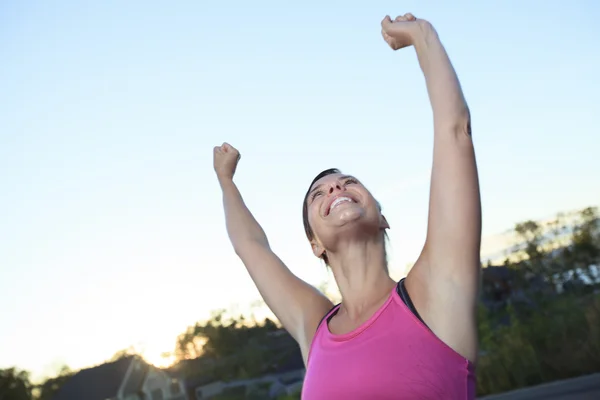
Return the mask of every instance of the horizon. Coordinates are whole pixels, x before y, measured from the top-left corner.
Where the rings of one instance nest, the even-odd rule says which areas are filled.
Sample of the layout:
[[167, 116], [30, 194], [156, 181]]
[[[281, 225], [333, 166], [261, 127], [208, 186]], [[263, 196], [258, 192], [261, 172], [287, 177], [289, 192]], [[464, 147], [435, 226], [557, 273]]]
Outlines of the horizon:
[[[523, 221], [515, 221], [511, 228], [506, 229], [497, 234], [493, 234], [482, 238], [482, 248], [481, 255], [482, 268], [487, 268], [486, 260], [496, 259], [491, 265], [498, 266], [498, 262], [511, 252], [511, 248], [515, 243], [514, 225]], [[245, 307], [239, 308], [239, 304], [229, 304], [225, 307], [209, 310], [209, 315], [222, 310], [226, 318], [228, 317], [235, 318], [241, 315], [251, 318], [248, 324], [263, 323], [267, 318], [272, 320], [282, 329], [280, 322], [265, 304], [261, 297], [251, 300]], [[172, 355], [177, 337], [174, 336], [172, 349], [166, 350], [162, 353], [170, 353], [170, 357], [163, 357], [165, 362], [153, 362], [144, 356], [144, 346], [132, 344], [127, 348], [115, 349], [113, 356], [118, 352], [127, 350], [133, 352], [128, 356], [139, 356], [147, 363], [161, 369], [167, 369], [180, 362]], [[41, 382], [45, 379], [55, 376], [66, 366], [72, 371], [76, 371], [93, 368], [106, 363], [115, 362], [110, 360], [111, 356], [76, 368], [66, 364], [55, 363], [43, 374], [32, 374], [33, 383]], [[314, 285], [331, 299], [339, 295], [335, 281], [327, 268], [328, 279]], [[533, 220], [537, 222], [546, 222], [555, 218], [559, 213], [568, 215], [577, 214], [585, 208], [558, 211], [551, 216], [547, 215]], [[401, 271], [401, 265], [390, 265], [390, 274], [397, 280], [405, 276], [411, 266], [407, 266]], [[187, 326], [180, 329], [179, 333], [183, 333], [188, 327], [198, 323], [203, 323], [211, 320], [211, 315], [205, 318], [190, 322]], [[589, 207], [599, 207], [600, 204], [593, 204]]]
[[424, 82], [413, 48], [392, 52], [379, 36], [382, 17], [410, 12], [433, 23], [455, 66], [471, 111], [481, 189], [485, 251], [498, 247], [501, 235], [520, 221], [545, 219], [558, 213], [600, 204], [600, 186], [594, 185], [600, 165], [596, 110], [600, 61], [593, 51], [600, 32], [593, 19], [600, 6], [583, 1], [571, 3], [566, 19], [564, 6], [555, 2], [485, 4], [473, 1], [398, 2], [326, 4], [313, 1], [293, 5], [270, 2], [258, 6], [239, 1], [207, 5], [189, 1], [175, 7], [138, 1], [83, 4], [66, 0], [48, 4], [12, 2], [0, 5], [0, 48], [5, 60], [0, 66], [0, 185], [4, 190], [0, 202], [0, 295], [5, 305], [0, 322], [0, 368], [16, 366], [38, 378], [54, 374], [63, 364], [76, 369], [108, 359], [117, 351], [133, 346], [143, 347], [149, 362], [161, 364], [161, 354], [174, 348], [177, 334], [221, 307], [249, 311], [261, 298], [230, 244], [225, 230], [220, 191], [212, 166], [212, 149], [226, 140], [242, 152], [235, 179], [248, 206], [266, 232], [273, 249], [299, 277], [316, 286], [331, 281], [331, 273], [312, 255], [302, 227], [301, 202], [307, 186], [318, 172], [332, 166], [358, 177], [374, 193], [391, 225], [389, 262], [392, 276], [401, 276], [421, 251], [425, 236], [433, 140], [432, 117]]

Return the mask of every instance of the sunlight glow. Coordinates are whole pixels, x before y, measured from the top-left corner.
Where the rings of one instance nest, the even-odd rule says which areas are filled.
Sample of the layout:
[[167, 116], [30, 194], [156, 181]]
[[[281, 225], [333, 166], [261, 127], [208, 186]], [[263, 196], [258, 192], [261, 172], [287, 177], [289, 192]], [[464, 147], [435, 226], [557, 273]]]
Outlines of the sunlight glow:
[[171, 366], [175, 363], [175, 356], [171, 352], [157, 351], [153, 351], [145, 350], [141, 355], [145, 361], [154, 366], [160, 368], [167, 368]]

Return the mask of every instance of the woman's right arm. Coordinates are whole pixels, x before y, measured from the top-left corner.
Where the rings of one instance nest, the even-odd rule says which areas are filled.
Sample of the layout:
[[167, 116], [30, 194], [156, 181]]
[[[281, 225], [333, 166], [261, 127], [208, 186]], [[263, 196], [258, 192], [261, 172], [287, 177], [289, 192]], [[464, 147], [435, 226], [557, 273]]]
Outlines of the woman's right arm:
[[214, 149], [214, 165], [223, 194], [223, 203], [225, 214], [227, 231], [234, 249], [244, 264], [266, 303], [287, 330], [300, 345], [305, 361], [307, 356], [309, 347], [318, 325], [322, 318], [333, 306], [330, 300], [313, 287], [295, 276], [272, 251], [265, 233], [246, 206], [233, 178], [239, 157], [238, 151], [227, 143]]

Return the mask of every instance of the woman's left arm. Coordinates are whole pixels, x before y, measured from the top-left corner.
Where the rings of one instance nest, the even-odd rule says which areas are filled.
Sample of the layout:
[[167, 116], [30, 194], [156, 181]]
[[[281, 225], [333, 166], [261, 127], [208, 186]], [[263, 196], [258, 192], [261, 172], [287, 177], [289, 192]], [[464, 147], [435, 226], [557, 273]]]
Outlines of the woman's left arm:
[[434, 150], [430, 192], [428, 224], [426, 241], [422, 257], [431, 270], [432, 279], [450, 281], [453, 287], [458, 288], [467, 296], [476, 297], [479, 282], [481, 227], [481, 205], [477, 169], [471, 133], [471, 123], [469, 110], [461, 89], [458, 78], [446, 52], [434, 28], [427, 21], [417, 20], [418, 28], [413, 38], [413, 42], [421, 68], [424, 74], [434, 117]]
[[437, 33], [430, 23], [408, 15], [392, 21], [385, 18], [382, 24], [384, 37], [394, 50], [411, 45], [415, 47], [419, 63], [424, 74], [434, 117], [434, 146], [427, 234], [423, 252], [408, 275], [406, 282], [410, 294], [428, 326], [445, 342], [464, 356], [472, 360], [476, 359], [477, 347], [475, 323], [475, 307], [477, 299], [480, 267], [481, 209], [478, 176], [471, 134], [470, 113], [462, 92], [458, 78]]

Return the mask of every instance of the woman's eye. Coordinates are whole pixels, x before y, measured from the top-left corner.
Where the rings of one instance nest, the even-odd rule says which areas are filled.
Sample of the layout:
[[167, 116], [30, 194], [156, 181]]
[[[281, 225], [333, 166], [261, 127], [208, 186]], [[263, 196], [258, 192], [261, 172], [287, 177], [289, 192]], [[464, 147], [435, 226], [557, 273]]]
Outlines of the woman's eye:
[[351, 184], [355, 184], [359, 183], [355, 180], [356, 179], [350, 178], [345, 181], [345, 185]]
[[322, 194], [322, 192], [320, 191], [315, 192], [312, 196], [312, 200], [314, 200], [317, 196]]

